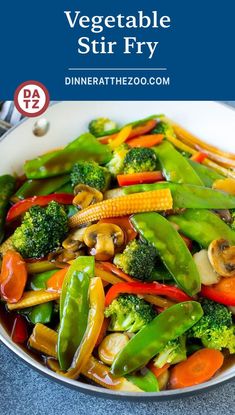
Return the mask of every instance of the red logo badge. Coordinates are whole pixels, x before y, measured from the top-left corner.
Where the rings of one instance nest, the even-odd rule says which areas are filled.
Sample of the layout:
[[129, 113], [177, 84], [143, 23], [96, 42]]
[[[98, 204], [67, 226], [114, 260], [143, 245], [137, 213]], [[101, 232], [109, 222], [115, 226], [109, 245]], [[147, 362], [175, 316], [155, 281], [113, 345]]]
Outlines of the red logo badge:
[[17, 109], [21, 114], [27, 117], [36, 117], [43, 114], [46, 110], [48, 108], [50, 99], [48, 91], [45, 86], [41, 83], [37, 81], [30, 80], [23, 83], [19, 85], [15, 92], [14, 97], [14, 102]]

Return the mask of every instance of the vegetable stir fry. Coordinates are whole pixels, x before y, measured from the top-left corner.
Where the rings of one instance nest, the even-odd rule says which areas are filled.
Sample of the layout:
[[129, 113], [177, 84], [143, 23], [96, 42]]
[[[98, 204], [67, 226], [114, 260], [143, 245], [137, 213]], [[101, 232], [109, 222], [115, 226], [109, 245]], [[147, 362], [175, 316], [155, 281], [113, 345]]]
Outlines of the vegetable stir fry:
[[189, 387], [208, 381], [223, 367], [223, 363], [235, 352], [235, 327], [233, 318], [235, 299], [235, 157], [205, 144], [162, 115], [155, 115], [121, 126], [106, 117], [91, 120], [85, 133], [60, 150], [56, 150], [24, 163], [24, 176], [19, 178], [6, 175], [0, 177], [0, 289], [1, 301], [0, 312], [10, 323], [11, 339], [41, 357], [42, 362], [62, 376], [74, 379], [86, 379], [103, 387], [119, 391], [136, 392], [159, 392], [163, 390]]

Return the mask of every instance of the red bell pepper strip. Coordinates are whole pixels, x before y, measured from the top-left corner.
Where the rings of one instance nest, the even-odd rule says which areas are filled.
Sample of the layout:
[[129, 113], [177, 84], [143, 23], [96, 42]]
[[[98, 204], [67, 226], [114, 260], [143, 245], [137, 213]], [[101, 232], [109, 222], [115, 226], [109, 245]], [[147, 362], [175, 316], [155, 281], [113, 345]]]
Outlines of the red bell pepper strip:
[[190, 159], [194, 161], [199, 163], [203, 163], [203, 162], [207, 157], [208, 156], [204, 153], [202, 152], [198, 152], [196, 153], [193, 155], [192, 155]]
[[107, 306], [111, 304], [114, 299], [120, 294], [124, 294], [124, 293], [140, 295], [148, 294], [155, 295], [161, 295], [166, 296], [172, 299], [174, 299], [180, 302], [186, 301], [190, 301], [192, 297], [190, 297], [177, 287], [172, 286], [168, 286], [164, 284], [161, 284], [157, 282], [148, 283], [134, 282], [125, 282], [121, 283], [118, 283], [112, 286], [108, 291], [106, 295], [105, 305]]
[[117, 175], [117, 179], [119, 186], [125, 186], [137, 184], [148, 183], [153, 183], [159, 181], [165, 181], [165, 179], [161, 172], [162, 171], [155, 171], [151, 172], [144, 172], [129, 174], [125, 174]]
[[[149, 132], [154, 129], [157, 123], [157, 121], [152, 119], [153, 120], [149, 120], [145, 123], [133, 128], [128, 138], [129, 139], [143, 135]], [[99, 141], [103, 144], [107, 144], [116, 138], [118, 133], [117, 133], [110, 135], [99, 138]]]
[[148, 135], [142, 135], [132, 139], [127, 138], [127, 144], [131, 147], [152, 147], [158, 144], [163, 140], [164, 136], [163, 134], [150, 134]]
[[61, 204], [72, 204], [72, 203], [74, 196], [71, 194], [63, 193], [59, 193], [61, 194], [52, 194], [44, 196], [36, 196], [22, 200], [12, 206], [9, 210], [7, 216], [6, 221], [9, 222], [16, 218], [27, 211], [29, 209], [33, 206], [37, 205], [41, 206], [45, 206], [52, 201], [55, 201]]
[[221, 278], [221, 280], [216, 284], [209, 286], [205, 286], [203, 285], [201, 289], [201, 295], [216, 302], [229, 306], [235, 306], [235, 277], [230, 277], [228, 278]]
[[27, 279], [27, 268], [26, 264], [21, 256], [18, 252], [12, 250], [8, 250], [3, 258], [0, 279], [0, 290], [2, 298], [10, 303], [15, 303], [19, 301], [23, 294]]
[[11, 339], [12, 337], [13, 342], [22, 344], [22, 343], [26, 342], [26, 341], [28, 337], [27, 325], [25, 320], [22, 315], [17, 315], [15, 318], [11, 334]]

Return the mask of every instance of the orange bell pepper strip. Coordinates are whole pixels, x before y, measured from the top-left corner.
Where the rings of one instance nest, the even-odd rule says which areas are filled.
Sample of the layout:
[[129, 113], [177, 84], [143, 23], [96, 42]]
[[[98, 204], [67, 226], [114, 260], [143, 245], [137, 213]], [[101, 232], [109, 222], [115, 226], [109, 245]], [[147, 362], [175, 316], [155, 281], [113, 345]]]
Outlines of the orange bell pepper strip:
[[46, 285], [48, 291], [52, 291], [61, 292], [64, 279], [68, 269], [68, 267], [67, 267], [58, 271], [54, 274], [47, 280]]
[[[142, 124], [132, 129], [132, 130], [128, 138], [130, 139], [136, 137], [143, 135], [149, 132], [154, 129], [157, 123], [157, 121], [152, 119], [153, 120], [149, 120]], [[99, 138], [99, 141], [103, 144], [107, 144], [117, 138], [118, 133], [117, 133]]]
[[123, 128], [122, 128], [118, 134], [117, 134], [116, 138], [109, 143], [109, 144], [112, 150], [118, 147], [123, 143], [129, 139], [132, 129], [132, 127], [131, 126], [127, 126]]
[[88, 317], [87, 327], [83, 337], [82, 341], [75, 354], [71, 366], [66, 373], [63, 373], [63, 375], [72, 379], [77, 379], [80, 374], [86, 365], [89, 359], [96, 344], [98, 337], [100, 333], [104, 318], [104, 314], [105, 298], [103, 286], [101, 279], [97, 277], [91, 279], [89, 290], [89, 294], [90, 306]]
[[21, 298], [23, 294], [27, 279], [27, 266], [21, 255], [17, 252], [9, 249], [3, 257], [0, 279], [0, 291], [2, 298], [10, 303], [17, 303]]
[[193, 154], [190, 159], [194, 161], [199, 163], [203, 163], [203, 161], [207, 158], [207, 154], [206, 154], [202, 152], [198, 152], [194, 154]]
[[176, 389], [183, 388], [196, 385], [207, 381], [220, 369], [223, 364], [224, 358], [223, 354], [218, 350], [206, 348], [198, 351], [194, 353], [186, 360], [182, 362], [175, 365], [171, 372], [170, 381], [170, 389]]
[[161, 172], [162, 171], [155, 171], [151, 172], [144, 172], [129, 174], [125, 174], [117, 175], [117, 179], [119, 186], [125, 186], [137, 184], [150, 183], [154, 183], [158, 181], [165, 181], [165, 179]]
[[147, 135], [143, 135], [136, 137], [138, 138], [129, 139], [128, 137], [127, 144], [131, 147], [152, 147], [160, 143], [161, 143], [164, 138], [164, 135], [162, 134], [151, 134]]
[[209, 286], [202, 285], [201, 292], [202, 296], [219, 303], [229, 306], [235, 306], [235, 277], [231, 277], [227, 278], [221, 278], [219, 282], [216, 284]]

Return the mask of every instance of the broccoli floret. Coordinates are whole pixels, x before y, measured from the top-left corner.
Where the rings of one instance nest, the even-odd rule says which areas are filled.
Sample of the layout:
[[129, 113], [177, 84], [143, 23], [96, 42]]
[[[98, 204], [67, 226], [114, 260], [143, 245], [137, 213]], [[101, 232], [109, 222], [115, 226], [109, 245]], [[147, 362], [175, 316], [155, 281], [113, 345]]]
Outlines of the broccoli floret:
[[186, 337], [187, 336], [183, 335], [178, 338], [174, 340], [168, 342], [164, 348], [154, 359], [154, 365], [159, 368], [162, 368], [166, 363], [171, 364], [175, 364], [180, 362], [184, 360], [186, 360], [187, 356], [186, 343]]
[[106, 135], [104, 134], [111, 131], [117, 129], [117, 123], [113, 121], [108, 118], [104, 118], [100, 117], [100, 118], [95, 119], [90, 122], [88, 127], [91, 134], [92, 134], [96, 137], [101, 137], [99, 136]]
[[41, 258], [58, 247], [65, 237], [68, 230], [68, 224], [66, 212], [63, 207], [53, 200], [46, 208], [38, 206], [33, 206], [25, 215], [21, 226], [17, 228], [13, 235], [12, 241], [15, 248], [25, 258]]
[[153, 149], [149, 148], [141, 147], [137, 147], [130, 150], [129, 150], [125, 157], [124, 162], [124, 173], [129, 174], [140, 172], [153, 171], [157, 169], [157, 157]]
[[124, 272], [138, 279], [143, 280], [147, 280], [150, 278], [155, 265], [157, 254], [155, 248], [150, 245], [148, 245], [137, 240], [131, 240], [126, 246], [123, 252], [115, 255], [113, 263]]
[[104, 191], [108, 188], [110, 181], [111, 176], [107, 168], [99, 166], [96, 162], [90, 161], [78, 161], [73, 167], [71, 173], [71, 181], [73, 187], [79, 184], [84, 184], [97, 189], [97, 190]]
[[204, 313], [203, 317], [192, 327], [188, 333], [188, 337], [196, 338], [201, 339], [202, 344], [207, 347], [220, 350], [223, 348], [228, 348], [231, 353], [235, 353], [235, 327], [232, 322], [232, 315], [226, 306], [207, 299], [203, 299], [201, 303]]
[[149, 323], [156, 315], [152, 305], [148, 303], [144, 300], [135, 295], [123, 294], [118, 297], [119, 298], [114, 299], [110, 305], [106, 308], [104, 313], [106, 317], [110, 317], [111, 318], [109, 326], [109, 331], [124, 331], [135, 332], [139, 331], [142, 327]]
[[124, 143], [118, 147], [114, 150], [112, 159], [110, 161], [106, 166], [111, 174], [115, 176], [123, 172], [124, 163], [124, 159], [127, 153], [128, 153], [129, 147], [126, 143]]
[[168, 123], [164, 121], [159, 121], [156, 126], [151, 133], [154, 134], [163, 134], [167, 137], [168, 136], [175, 136], [175, 134], [172, 126]]

